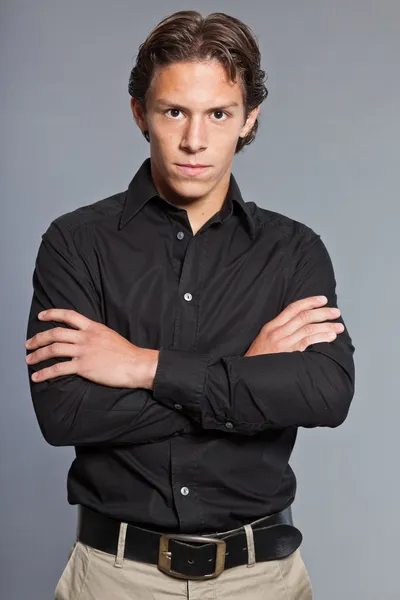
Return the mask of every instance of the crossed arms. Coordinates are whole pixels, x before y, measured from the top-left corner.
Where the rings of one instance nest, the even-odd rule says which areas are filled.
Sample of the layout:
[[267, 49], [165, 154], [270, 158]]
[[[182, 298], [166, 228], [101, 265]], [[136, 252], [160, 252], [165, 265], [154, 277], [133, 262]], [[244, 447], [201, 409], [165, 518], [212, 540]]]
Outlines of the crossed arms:
[[[288, 290], [285, 310], [264, 326], [244, 356], [226, 356], [216, 359], [205, 353], [175, 349], [150, 350], [136, 346], [103, 324], [99, 299], [89, 272], [74, 243], [73, 231], [65, 231], [54, 221], [42, 237], [33, 274], [33, 294], [27, 328], [27, 338], [33, 340], [26, 347], [30, 389], [35, 411], [43, 436], [51, 445], [113, 445], [142, 443], [156, 441], [192, 427], [251, 435], [268, 428], [338, 426], [346, 418], [354, 392], [354, 346], [342, 319], [328, 311], [337, 305], [335, 278], [331, 261], [323, 242], [316, 234], [304, 241]], [[49, 311], [42, 321], [37, 316], [43, 310]], [[327, 297], [325, 301], [316, 299], [321, 293]], [[32, 377], [35, 372], [40, 377], [35, 381]]]

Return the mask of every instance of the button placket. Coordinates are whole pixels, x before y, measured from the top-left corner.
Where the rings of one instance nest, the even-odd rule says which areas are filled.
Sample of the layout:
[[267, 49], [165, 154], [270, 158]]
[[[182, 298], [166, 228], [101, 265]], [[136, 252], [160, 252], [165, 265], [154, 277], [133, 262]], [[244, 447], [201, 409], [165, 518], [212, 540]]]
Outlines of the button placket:
[[199, 303], [201, 303], [201, 297], [203, 270], [205, 262], [206, 232], [205, 234], [197, 235], [186, 241], [186, 249], [182, 265], [177, 293], [177, 302], [175, 314], [173, 345], [170, 346], [188, 350], [197, 348], [197, 344], [199, 311]]
[[[173, 342], [170, 347], [186, 350], [197, 350], [197, 338], [199, 330], [198, 322], [201, 310], [204, 270], [207, 264], [207, 245], [208, 231], [192, 236], [185, 230], [185, 238], [178, 242], [178, 235], [175, 229], [176, 238], [175, 249], [182, 251], [182, 264], [176, 298]], [[201, 489], [196, 488], [197, 473], [200, 468], [199, 458], [196, 452], [181, 451], [187, 441], [186, 437], [176, 436], [171, 441], [172, 486], [174, 502], [181, 528], [193, 528], [195, 523], [204, 525]], [[182, 406], [177, 398], [173, 406], [175, 410], [182, 411]]]

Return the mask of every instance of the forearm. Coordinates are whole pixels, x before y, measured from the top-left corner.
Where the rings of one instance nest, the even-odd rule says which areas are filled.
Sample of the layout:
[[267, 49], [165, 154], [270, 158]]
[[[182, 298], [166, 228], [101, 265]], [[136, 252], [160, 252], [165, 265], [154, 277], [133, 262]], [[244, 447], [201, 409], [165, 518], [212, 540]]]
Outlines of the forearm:
[[[339, 317], [336, 321], [342, 323], [344, 329], [333, 341], [311, 344], [303, 351], [274, 352], [257, 354], [253, 356], [229, 356], [215, 357], [211, 354], [171, 349], [161, 350], [154, 382], [154, 398], [166, 406], [174, 407], [204, 428], [235, 432], [251, 435], [267, 428], [328, 426], [335, 427], [341, 424], [347, 416], [355, 387], [354, 346], [343, 319]], [[293, 271], [289, 277], [283, 308], [301, 299], [325, 294], [329, 307], [337, 307], [336, 282], [332, 263], [326, 248], [321, 239], [311, 231], [296, 251], [297, 259], [292, 261]]]
[[155, 401], [152, 391], [147, 389], [114, 388], [97, 384], [76, 375], [63, 376], [36, 383], [31, 380], [32, 367], [28, 367], [31, 394], [35, 412], [42, 433], [47, 442], [55, 446], [96, 445], [115, 445], [136, 444], [152, 442], [171, 436], [191, 426], [190, 421], [182, 414]]
[[[59, 356], [28, 366], [30, 392], [37, 420], [46, 442], [56, 446], [136, 444], [157, 441], [193, 426], [190, 421], [183, 415], [155, 401], [150, 386], [151, 373], [147, 368], [143, 372], [143, 388], [118, 388], [98, 384], [76, 374], [60, 376], [38, 382], [33, 381], [31, 377], [34, 372], [71, 359]], [[63, 323], [48, 321], [39, 321], [37, 315], [42, 310], [57, 307], [73, 308], [101, 323], [102, 316], [95, 292], [90, 283], [74, 270], [48, 242], [42, 241], [33, 276], [33, 293], [27, 326], [26, 339], [31, 338], [37, 333], [53, 327], [64, 327]], [[75, 302], [67, 302], [68, 295], [74, 298]], [[157, 351], [145, 351], [154, 356]]]
[[[143, 356], [149, 360], [140, 361], [140, 377], [143, 388], [124, 388], [101, 385], [75, 374], [56, 377], [38, 382], [33, 381], [31, 377], [34, 372], [69, 359], [62, 357], [56, 357], [28, 366], [29, 381], [32, 400], [39, 425], [43, 435], [47, 442], [55, 446], [136, 444], [156, 441], [173, 435], [192, 425], [186, 417], [154, 400], [150, 384], [157, 363], [158, 351], [143, 349]], [[41, 324], [34, 316], [37, 310], [37, 304], [34, 298], [28, 328], [29, 338], [40, 329], [49, 327], [52, 323]]]
[[352, 358], [351, 343], [345, 331], [333, 344], [323, 343], [305, 351], [287, 352], [246, 357], [224, 357], [213, 361], [205, 354], [175, 350], [161, 350], [154, 386], [154, 398], [166, 406], [182, 406], [177, 412], [183, 413], [206, 429], [214, 429], [252, 435], [266, 428], [296, 426], [310, 427], [323, 426], [335, 427], [341, 424], [346, 417], [354, 391], [354, 364]]

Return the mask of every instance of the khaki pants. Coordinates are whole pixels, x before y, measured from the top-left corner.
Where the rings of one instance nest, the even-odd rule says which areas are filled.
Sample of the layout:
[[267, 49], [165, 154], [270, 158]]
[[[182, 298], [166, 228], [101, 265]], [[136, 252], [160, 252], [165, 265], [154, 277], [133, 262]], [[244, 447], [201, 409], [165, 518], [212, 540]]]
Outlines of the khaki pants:
[[120, 538], [117, 555], [110, 554], [91, 547], [79, 541], [74, 542], [69, 554], [68, 561], [55, 588], [55, 600], [171, 600], [175, 598], [194, 600], [312, 600], [312, 589], [310, 579], [299, 548], [289, 556], [282, 559], [242, 565], [224, 571], [217, 577], [207, 580], [187, 580], [175, 578], [159, 570], [156, 565], [149, 564], [124, 558], [124, 535], [120, 534]]

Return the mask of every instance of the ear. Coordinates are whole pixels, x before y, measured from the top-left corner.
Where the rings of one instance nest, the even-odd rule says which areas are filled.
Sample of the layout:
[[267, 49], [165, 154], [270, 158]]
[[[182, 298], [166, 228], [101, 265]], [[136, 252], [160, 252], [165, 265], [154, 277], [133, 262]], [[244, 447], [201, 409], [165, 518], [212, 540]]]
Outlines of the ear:
[[146, 116], [145, 111], [142, 104], [139, 100], [135, 98], [131, 98], [130, 103], [131, 109], [135, 120], [138, 126], [142, 131], [146, 131], [148, 129]]
[[239, 135], [239, 137], [244, 138], [251, 130], [258, 116], [260, 108], [260, 106], [257, 106], [250, 112], [247, 118], [245, 123], [241, 129], [241, 131]]

